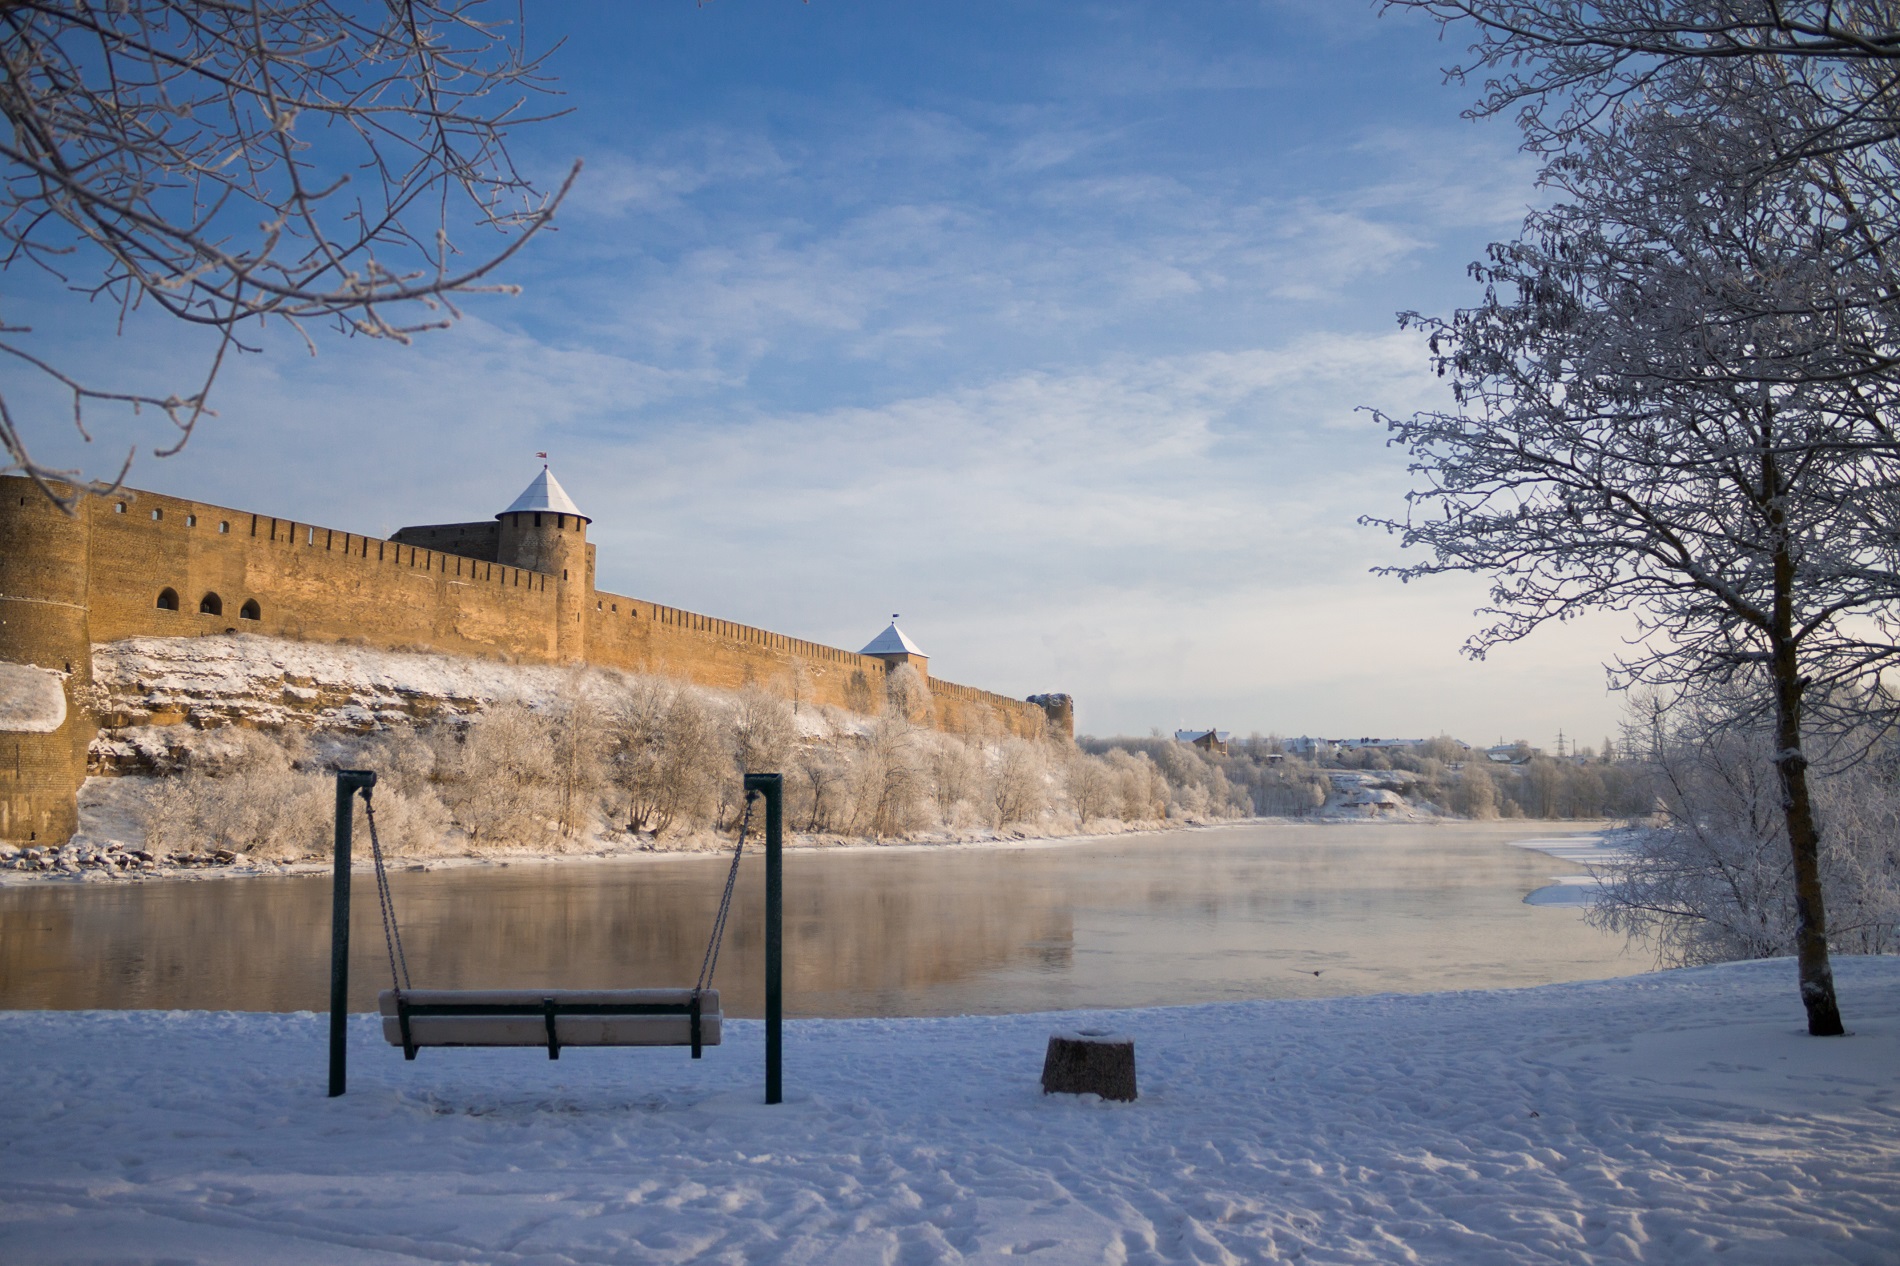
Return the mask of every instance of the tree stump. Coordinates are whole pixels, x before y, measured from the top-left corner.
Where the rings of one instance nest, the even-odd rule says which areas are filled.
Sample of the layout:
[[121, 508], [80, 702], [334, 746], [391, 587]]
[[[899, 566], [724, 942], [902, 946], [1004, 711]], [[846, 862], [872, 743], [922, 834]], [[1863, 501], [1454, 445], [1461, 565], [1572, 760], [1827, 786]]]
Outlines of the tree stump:
[[1081, 1030], [1054, 1034], [1049, 1037], [1042, 1077], [1042, 1087], [1045, 1093], [1094, 1093], [1107, 1100], [1132, 1101], [1138, 1098], [1133, 1038], [1100, 1030]]

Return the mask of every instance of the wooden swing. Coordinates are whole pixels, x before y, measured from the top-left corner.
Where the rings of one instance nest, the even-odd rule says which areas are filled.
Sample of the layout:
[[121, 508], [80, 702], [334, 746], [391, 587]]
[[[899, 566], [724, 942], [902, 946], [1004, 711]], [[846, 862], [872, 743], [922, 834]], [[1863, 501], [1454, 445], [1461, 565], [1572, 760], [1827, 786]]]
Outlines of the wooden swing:
[[746, 806], [699, 976], [692, 986], [614, 990], [473, 990], [417, 989], [412, 986], [370, 795], [377, 776], [371, 771], [338, 771], [336, 895], [333, 916], [331, 1096], [344, 1093], [342, 1022], [348, 958], [349, 844], [352, 793], [361, 795], [365, 805], [392, 986], [378, 995], [383, 1036], [413, 1061], [421, 1047], [543, 1047], [554, 1060], [566, 1046], [689, 1046], [694, 1059], [701, 1058], [703, 1047], [721, 1043], [723, 1018], [714, 978], [755, 803], [764, 798], [767, 809], [767, 1103], [779, 1103], [781, 901], [780, 897], [781, 781], [779, 775], [747, 775]]

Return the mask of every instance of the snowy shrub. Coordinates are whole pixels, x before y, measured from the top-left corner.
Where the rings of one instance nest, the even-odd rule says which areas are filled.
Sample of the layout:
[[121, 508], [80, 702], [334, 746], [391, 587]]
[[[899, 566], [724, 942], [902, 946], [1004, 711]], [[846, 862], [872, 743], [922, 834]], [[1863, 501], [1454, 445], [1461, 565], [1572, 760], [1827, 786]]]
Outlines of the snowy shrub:
[[791, 827], [809, 832], [836, 832], [845, 829], [845, 816], [849, 811], [847, 803], [847, 781], [850, 771], [849, 763], [840, 752], [828, 745], [809, 744], [798, 749], [786, 774], [787, 822]]
[[985, 815], [979, 802], [986, 799], [987, 779], [983, 756], [970, 742], [957, 736], [939, 735], [929, 748], [925, 764], [930, 797], [939, 821], [945, 825], [958, 826], [976, 822]]
[[908, 664], [902, 664], [892, 671], [887, 680], [886, 687], [887, 712], [914, 725], [927, 726], [934, 722], [934, 707], [928, 681], [917, 669]]
[[557, 727], [547, 718], [516, 702], [498, 704], [470, 723], [458, 739], [442, 744], [440, 792], [446, 809], [473, 849], [552, 847], [558, 840], [558, 821], [563, 805], [556, 753], [558, 740]]
[[[335, 754], [338, 763], [347, 767], [373, 769], [379, 778], [372, 792], [378, 837], [388, 855], [409, 856], [438, 852], [445, 846], [452, 821], [438, 792], [437, 775], [442, 752], [440, 746], [407, 726], [382, 732], [343, 746]], [[367, 826], [359, 798], [357, 810], [357, 839], [368, 841]]]
[[607, 801], [611, 814], [631, 832], [649, 832], [657, 838], [671, 831], [685, 832], [713, 823], [723, 790], [737, 779], [733, 740], [725, 719], [692, 688], [657, 678], [638, 678], [616, 699], [607, 726]]
[[1088, 822], [1115, 814], [1119, 809], [1118, 779], [1115, 771], [1108, 761], [1073, 748], [1064, 756], [1064, 788], [1071, 811], [1075, 814], [1078, 826], [1085, 828]]
[[755, 685], [749, 685], [737, 694], [732, 726], [734, 753], [738, 768], [745, 773], [784, 772], [797, 738], [797, 724], [791, 705], [781, 698]]
[[1003, 740], [996, 747], [990, 761], [991, 803], [996, 826], [1035, 822], [1047, 806], [1049, 790], [1042, 745], [1012, 738]]
[[[1648, 944], [1666, 965], [1691, 965], [1794, 954], [1797, 920], [1791, 860], [1770, 737], [1757, 729], [1732, 725], [1693, 711], [1673, 724], [1657, 751], [1661, 807], [1652, 820], [1628, 834], [1626, 859], [1602, 869], [1602, 889], [1589, 915], [1594, 924]], [[1900, 752], [1883, 742], [1866, 759], [1848, 763], [1857, 745], [1851, 740], [1835, 744], [1845, 769], [1819, 762], [1810, 774], [1822, 835], [1820, 866], [1831, 949], [1846, 953], [1889, 953], [1900, 948]]]
[[333, 813], [333, 790], [325, 777], [295, 768], [294, 757], [302, 752], [302, 737], [293, 734], [280, 739], [252, 730], [235, 728], [222, 732], [179, 772], [162, 782], [144, 809], [147, 846], [155, 851], [187, 855], [210, 855], [220, 851], [249, 854], [277, 861], [294, 861], [320, 852], [326, 844]]
[[899, 834], [923, 824], [921, 804], [925, 783], [920, 766], [921, 748], [916, 730], [905, 720], [888, 715], [872, 725], [854, 752], [846, 782], [849, 831], [874, 838]]

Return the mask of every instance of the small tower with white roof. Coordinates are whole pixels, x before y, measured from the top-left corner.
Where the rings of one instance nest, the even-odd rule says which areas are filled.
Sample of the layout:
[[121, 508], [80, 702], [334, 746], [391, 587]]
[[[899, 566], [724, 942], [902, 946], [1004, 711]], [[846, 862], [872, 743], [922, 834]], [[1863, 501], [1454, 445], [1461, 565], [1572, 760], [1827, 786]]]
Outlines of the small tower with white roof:
[[890, 625], [859, 653], [880, 659], [891, 669], [906, 665], [914, 668], [923, 676], [928, 677], [928, 656], [896, 625], [897, 615], [893, 614]]
[[586, 604], [593, 587], [593, 551], [585, 537], [590, 518], [583, 514], [547, 466], [510, 505], [496, 516], [500, 526], [497, 559], [500, 564], [552, 575], [557, 584], [557, 651], [563, 659], [579, 659], [585, 652]]

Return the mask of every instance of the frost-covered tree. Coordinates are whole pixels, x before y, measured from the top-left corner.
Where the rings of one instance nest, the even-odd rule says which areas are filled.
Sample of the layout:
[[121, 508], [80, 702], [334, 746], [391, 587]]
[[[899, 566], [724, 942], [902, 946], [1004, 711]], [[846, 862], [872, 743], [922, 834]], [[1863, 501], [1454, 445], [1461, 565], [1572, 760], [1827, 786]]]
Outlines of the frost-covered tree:
[[1900, 7], [1891, 0], [1384, 0], [1382, 8], [1420, 11], [1437, 18], [1447, 33], [1470, 34], [1469, 59], [1447, 71], [1455, 81], [1487, 75], [1474, 114], [1520, 113], [1534, 143], [1562, 144], [1598, 124], [1617, 103], [1666, 81], [1733, 66], [1772, 67], [1771, 76], [1803, 84], [1822, 111], [1814, 118], [1819, 130], [1804, 138], [1833, 150], [1900, 135]]
[[[1593, 923], [1649, 944], [1666, 964], [1688, 965], [1789, 954], [1794, 951], [1800, 923], [1779, 787], [1772, 761], [1773, 734], [1744, 708], [1739, 717], [1728, 691], [1681, 701], [1663, 717], [1655, 768], [1659, 812], [1627, 837], [1621, 859], [1600, 869], [1600, 889], [1589, 916]], [[1813, 797], [1823, 828], [1819, 866], [1833, 946], [1849, 953], [1891, 953], [1900, 939], [1900, 846], [1895, 840], [1900, 819], [1900, 752], [1887, 735], [1852, 732], [1830, 737], [1856, 759], [1819, 762]]]
[[[1618, 103], [1615, 124], [1581, 137], [1546, 173], [1559, 202], [1474, 268], [1484, 300], [1446, 320], [1406, 317], [1429, 332], [1435, 364], [1453, 385], [1458, 408], [1386, 420], [1421, 482], [1402, 521], [1376, 520], [1431, 557], [1393, 572], [1405, 579], [1460, 570], [1492, 576], [1490, 624], [1469, 643], [1474, 655], [1594, 607], [1634, 611], [1643, 634], [1616, 669], [1623, 680], [1679, 689], [1718, 680], [1742, 684], [1769, 724], [1796, 894], [1801, 991], [1813, 1034], [1842, 1032], [1831, 972], [1806, 743], [1830, 701], [1858, 698], [1896, 656], [1892, 627], [1900, 586], [1894, 527], [1900, 456], [1894, 442], [1896, 336], [1888, 318], [1891, 283], [1883, 251], [1870, 248], [1824, 164], [1774, 161], [1784, 129], [1770, 113], [1718, 118], [1660, 90], [1655, 97]], [[1784, 116], [1799, 116], [1806, 97], [1794, 91], [1781, 103]]]
[[[88, 408], [117, 404], [158, 411], [175, 427], [160, 454], [182, 447], [206, 412], [217, 373], [248, 332], [282, 321], [308, 341], [318, 327], [401, 342], [455, 318], [454, 296], [491, 288], [494, 269], [548, 222], [566, 189], [543, 195], [512, 165], [508, 134], [531, 121], [528, 103], [544, 88], [539, 58], [526, 50], [516, 7], [482, 0], [10, 0], [0, 9], [0, 269], [36, 267], [81, 301], [102, 300], [122, 313], [148, 307], [211, 334], [202, 366], [175, 390], [132, 390], [103, 381], [100, 367], [55, 364], [16, 320], [0, 326], [0, 350], [15, 366], [43, 373], [71, 403], [67, 418], [85, 434]], [[0, 394], [0, 473], [22, 471], [63, 504], [89, 482], [83, 472], [49, 468], [33, 456], [28, 436], [40, 425]]]

